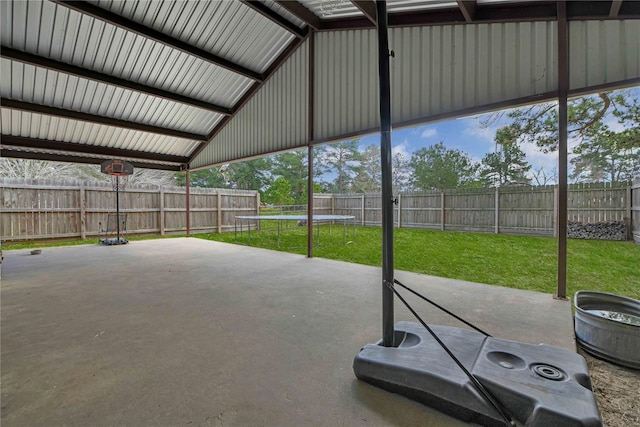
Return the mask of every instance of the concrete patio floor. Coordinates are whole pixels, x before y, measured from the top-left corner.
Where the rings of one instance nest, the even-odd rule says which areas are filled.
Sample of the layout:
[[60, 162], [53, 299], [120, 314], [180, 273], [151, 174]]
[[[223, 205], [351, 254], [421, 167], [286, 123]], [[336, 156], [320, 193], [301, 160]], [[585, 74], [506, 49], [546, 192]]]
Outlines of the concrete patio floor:
[[[420, 426], [466, 425], [427, 407], [356, 380], [352, 370], [353, 358], [364, 344], [377, 341], [381, 334], [381, 271], [377, 268], [189, 238], [134, 241], [124, 246], [87, 245], [44, 249], [41, 255], [31, 256], [28, 250], [5, 251], [2, 267], [1, 304], [1, 422], [3, 426], [107, 426], [343, 426], [366, 425]], [[533, 343], [546, 343], [575, 350], [570, 302], [555, 300], [549, 295], [396, 271], [397, 278], [498, 337]], [[461, 326], [455, 320], [409, 297], [428, 323]], [[396, 302], [396, 320], [416, 320]]]

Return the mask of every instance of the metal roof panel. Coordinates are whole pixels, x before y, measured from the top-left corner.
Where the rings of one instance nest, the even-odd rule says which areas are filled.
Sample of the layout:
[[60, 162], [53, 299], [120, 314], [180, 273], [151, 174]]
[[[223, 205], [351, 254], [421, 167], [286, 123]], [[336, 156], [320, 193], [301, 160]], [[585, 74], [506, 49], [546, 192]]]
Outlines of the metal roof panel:
[[290, 22], [294, 24], [300, 28], [303, 28], [307, 26], [307, 24], [296, 16], [291, 13], [285, 9], [273, 0], [263, 0], [262, 3], [282, 16]]
[[[126, 89], [112, 87], [108, 85], [50, 70], [43, 70], [28, 64], [24, 64], [1, 58], [2, 70], [10, 69], [11, 85], [4, 84], [0, 85], [2, 97], [97, 115], [104, 115], [114, 118], [195, 133], [206, 134], [223, 118], [220, 114]], [[54, 88], [55, 96], [46, 96], [46, 87]]]
[[[263, 72], [275, 60], [274, 45], [282, 48], [295, 37], [287, 31], [238, 1], [225, 1], [197, 2], [173, 1], [153, 2], [128, 0], [124, 1], [99, 0], [92, 3], [161, 32], [256, 71]], [[211, 22], [217, 23], [212, 27]]]
[[[308, 43], [296, 53], [250, 97], [237, 114], [234, 107], [269, 67], [295, 36], [240, 1], [198, 1], [92, 0], [88, 8], [102, 7], [138, 23], [253, 70], [233, 72], [202, 59], [187, 48], [173, 47], [143, 35], [146, 31], [110, 24], [74, 9], [49, 2], [0, 1], [0, 39], [5, 46], [234, 109], [234, 115], [192, 165], [200, 166], [304, 146], [307, 142], [308, 76]], [[547, 22], [417, 26], [391, 29], [390, 39], [397, 56], [391, 61], [393, 123], [403, 125], [444, 118], [488, 107], [552, 98], [557, 88], [557, 23]], [[0, 64], [2, 97], [202, 134], [212, 132], [223, 116], [157, 97], [50, 70], [3, 58]], [[375, 30], [347, 30], [316, 33], [314, 101], [314, 141], [333, 140], [376, 130], [378, 119], [377, 51]], [[575, 12], [569, 24], [571, 87], [574, 93], [588, 86], [629, 84], [640, 79], [640, 21], [579, 21]], [[201, 145], [193, 141], [21, 111], [14, 110], [2, 108], [1, 130], [42, 138], [56, 138], [82, 143], [186, 155]], [[348, 0], [306, 0], [299, 2], [325, 21], [342, 17], [363, 17], [359, 10]], [[457, 10], [457, 0], [388, 0], [389, 12]], [[578, 9], [594, 19], [610, 19], [607, 6], [592, 2]], [[271, 0], [261, 2], [303, 29], [305, 24]], [[520, 22], [530, 14], [534, 21], [541, 10], [524, 8], [524, 16], [509, 15]], [[515, 0], [478, 0], [479, 6], [519, 2]], [[547, 3], [543, 19], [554, 19], [553, 3]], [[624, 2], [620, 10], [632, 16], [631, 2]], [[428, 13], [421, 13], [418, 20], [431, 24]], [[349, 20], [357, 26], [366, 20]]]
[[34, 113], [13, 110], [2, 107], [1, 112], [2, 134], [42, 139], [56, 141], [70, 142], [88, 145], [93, 145], [158, 153], [185, 156], [192, 152], [200, 143], [196, 141], [190, 141], [173, 137], [151, 134], [143, 132], [91, 123], [74, 121], [69, 119], [47, 116]]
[[[31, 7], [32, 2], [3, 2], [0, 5], [10, 17], [14, 31], [2, 31], [2, 44], [20, 50], [40, 55], [96, 71], [221, 105], [232, 107], [253, 82], [247, 78], [164, 45], [61, 6], [46, 1], [39, 7]], [[25, 33], [18, 30], [24, 28], [40, 28], [37, 44], [28, 42]], [[54, 24], [41, 27], [39, 22], [53, 22]]]
[[363, 16], [362, 12], [349, 0], [299, 0], [298, 2], [300, 3], [312, 12], [317, 16], [323, 19], [332, 19], [359, 16]]

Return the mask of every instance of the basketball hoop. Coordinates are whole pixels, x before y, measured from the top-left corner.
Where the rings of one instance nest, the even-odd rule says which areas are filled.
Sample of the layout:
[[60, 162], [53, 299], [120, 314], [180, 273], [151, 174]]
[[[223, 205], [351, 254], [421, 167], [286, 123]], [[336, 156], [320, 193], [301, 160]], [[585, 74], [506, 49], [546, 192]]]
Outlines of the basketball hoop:
[[[121, 238], [121, 232], [126, 229], [126, 224], [123, 224], [122, 230], [121, 230], [120, 217], [120, 209], [119, 192], [124, 190], [128, 183], [129, 176], [133, 174], [133, 165], [125, 161], [117, 159], [104, 161], [101, 165], [101, 172], [110, 176], [113, 190], [116, 194], [116, 238], [110, 238], [100, 239], [101, 243], [109, 245], [116, 245], [129, 243], [127, 239]], [[124, 217], [126, 222], [126, 213]]]
[[113, 191], [124, 191], [127, 185], [128, 185], [129, 175], [110, 175]]

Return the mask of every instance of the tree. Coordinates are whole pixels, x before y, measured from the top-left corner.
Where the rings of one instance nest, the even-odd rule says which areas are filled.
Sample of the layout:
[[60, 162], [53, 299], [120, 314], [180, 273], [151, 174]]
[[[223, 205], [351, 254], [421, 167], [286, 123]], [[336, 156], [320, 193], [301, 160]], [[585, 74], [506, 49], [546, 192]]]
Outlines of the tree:
[[[111, 181], [109, 176], [101, 173], [99, 165], [59, 162], [25, 159], [2, 158], [0, 161], [0, 175], [6, 177], [33, 179], [61, 179], [85, 181]], [[128, 185], [155, 185], [159, 186], [175, 184], [174, 174], [172, 172], [149, 169], [134, 168], [134, 174], [128, 178]]]
[[[208, 169], [203, 169], [190, 172], [190, 186], [194, 187], [213, 188], [227, 188], [228, 184], [224, 176], [220, 171], [220, 168], [210, 168]], [[176, 184], [180, 186], [186, 186], [186, 172], [177, 172], [175, 175]]]
[[[568, 138], [580, 141], [594, 132], [606, 117], [619, 117], [634, 117], [633, 107], [637, 105], [627, 92], [612, 93], [608, 92], [585, 96], [571, 101], [567, 104], [568, 122]], [[558, 121], [557, 102], [548, 102], [550, 103], [537, 104], [509, 111], [505, 114], [511, 121], [506, 131], [510, 133], [513, 140], [534, 143], [545, 153], [557, 151]], [[503, 117], [505, 113], [494, 113], [481, 122], [486, 127]], [[635, 123], [634, 127], [638, 127], [639, 123]]]
[[[636, 159], [640, 148], [640, 106], [637, 89], [613, 92], [604, 92], [572, 100], [568, 104], [568, 135], [570, 142], [574, 143], [571, 177], [579, 181], [591, 180], [616, 182], [633, 178], [638, 176]], [[481, 122], [485, 128], [506, 115], [511, 121], [507, 128], [515, 141], [535, 143], [545, 153], [557, 151], [558, 119], [557, 104], [555, 102], [530, 106], [503, 113], [493, 114]], [[612, 130], [614, 124], [623, 130]]]
[[265, 203], [276, 205], [289, 205], [294, 203], [294, 199], [291, 195], [291, 186], [288, 180], [282, 177], [277, 177], [271, 184], [263, 194], [263, 199]]
[[478, 165], [469, 158], [468, 154], [456, 149], [447, 149], [443, 142], [428, 147], [424, 147], [414, 152], [409, 163], [412, 174], [410, 182], [414, 189], [421, 191], [436, 189], [443, 189], [463, 187], [468, 186], [475, 182]]
[[359, 156], [359, 165], [354, 167], [355, 173], [356, 173], [352, 183], [352, 191], [359, 193], [371, 193], [381, 191], [381, 157], [380, 148], [376, 145], [369, 145]]
[[11, 178], [38, 179], [67, 179], [82, 180], [79, 170], [76, 164], [69, 163], [35, 160], [11, 158], [0, 158], [0, 176]]
[[324, 155], [324, 162], [330, 172], [336, 173], [336, 176], [330, 186], [330, 191], [334, 193], [346, 193], [351, 191], [351, 187], [356, 168], [359, 164], [359, 152], [358, 148], [359, 140], [350, 140], [327, 146]]
[[128, 185], [142, 185], [161, 186], [176, 185], [175, 177], [173, 172], [152, 169], [134, 168], [134, 172], [128, 179]]
[[607, 181], [612, 183], [623, 182], [628, 182], [640, 176], [640, 148], [631, 148], [635, 145], [630, 142], [628, 132], [614, 132], [608, 129], [599, 129], [592, 136], [583, 140], [573, 151], [576, 156], [570, 162], [574, 166], [571, 178], [581, 182]]
[[553, 167], [550, 171], [543, 167], [539, 167], [530, 172], [529, 179], [536, 185], [541, 186], [551, 184], [555, 184], [557, 181], [557, 167]]
[[[278, 154], [274, 156], [272, 171], [273, 175], [285, 178], [289, 183], [291, 187], [291, 193], [294, 203], [299, 204], [306, 203], [307, 197], [308, 165], [308, 152], [306, 148]], [[321, 176], [324, 171], [321, 162], [323, 147], [314, 147], [314, 165], [313, 172], [314, 178]]]
[[612, 114], [618, 119], [618, 122], [625, 125], [626, 129], [622, 131], [618, 142], [619, 146], [617, 148], [624, 150], [630, 150], [640, 148], [640, 102], [636, 96], [626, 92], [616, 94], [615, 98], [617, 107]]
[[392, 181], [393, 193], [396, 194], [400, 192], [405, 190], [409, 182], [410, 173], [409, 162], [402, 153], [398, 152], [393, 156], [392, 161]]
[[235, 189], [263, 191], [266, 186], [270, 183], [270, 177], [268, 172], [272, 163], [271, 159], [266, 157], [259, 158], [230, 164], [225, 173], [227, 175], [230, 187]]
[[512, 185], [521, 185], [530, 184], [530, 179], [526, 176], [532, 167], [527, 163], [525, 154], [518, 146], [509, 127], [502, 127], [496, 132], [495, 141], [499, 151], [486, 154], [482, 160], [479, 173], [481, 180], [485, 186], [496, 187], [500, 187]]

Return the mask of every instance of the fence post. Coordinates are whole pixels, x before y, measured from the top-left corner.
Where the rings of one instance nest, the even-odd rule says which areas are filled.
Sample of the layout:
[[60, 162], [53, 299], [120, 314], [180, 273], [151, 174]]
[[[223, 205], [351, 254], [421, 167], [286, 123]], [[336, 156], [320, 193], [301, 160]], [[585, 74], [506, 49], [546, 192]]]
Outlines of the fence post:
[[440, 229], [443, 230], [445, 230], [445, 192], [443, 191], [441, 191], [441, 225]]
[[219, 189], [217, 191], [217, 231], [218, 233], [222, 233], [222, 210], [221, 206], [222, 202], [222, 195]]
[[165, 199], [164, 188], [160, 186], [159, 193], [159, 225], [160, 235], [163, 236], [165, 235]]
[[335, 194], [331, 194], [331, 215], [335, 215]]
[[631, 186], [629, 183], [626, 188], [626, 197], [625, 222], [627, 230], [626, 240], [633, 240], [632, 229], [633, 224], [631, 214], [632, 216], [632, 193]]
[[260, 193], [258, 192], [256, 192], [256, 215], [260, 215]]
[[189, 236], [190, 234], [191, 214], [190, 207], [190, 172], [188, 169], [186, 172], [186, 192], [185, 196], [186, 216], [186, 235]]
[[401, 228], [401, 201], [402, 203], [401, 193], [399, 193], [398, 195], [397, 202], [398, 200], [397, 207], [397, 216], [398, 214], [397, 223], [397, 227], [400, 228]]
[[361, 197], [361, 214], [362, 226], [364, 226], [366, 225], [365, 216], [365, 197], [364, 193]]
[[499, 234], [499, 187], [496, 186], [495, 191], [495, 199], [494, 203], [495, 209], [495, 221], [494, 232], [495, 234]]
[[552, 216], [553, 224], [553, 236], [557, 238], [558, 232], [558, 208], [557, 204], [558, 200], [558, 187], [556, 186], [554, 187], [553, 196], [553, 212]]
[[86, 240], [86, 209], [85, 194], [85, 190], [84, 183], [81, 183], [79, 192], [80, 204], [80, 228], [81, 240]]

